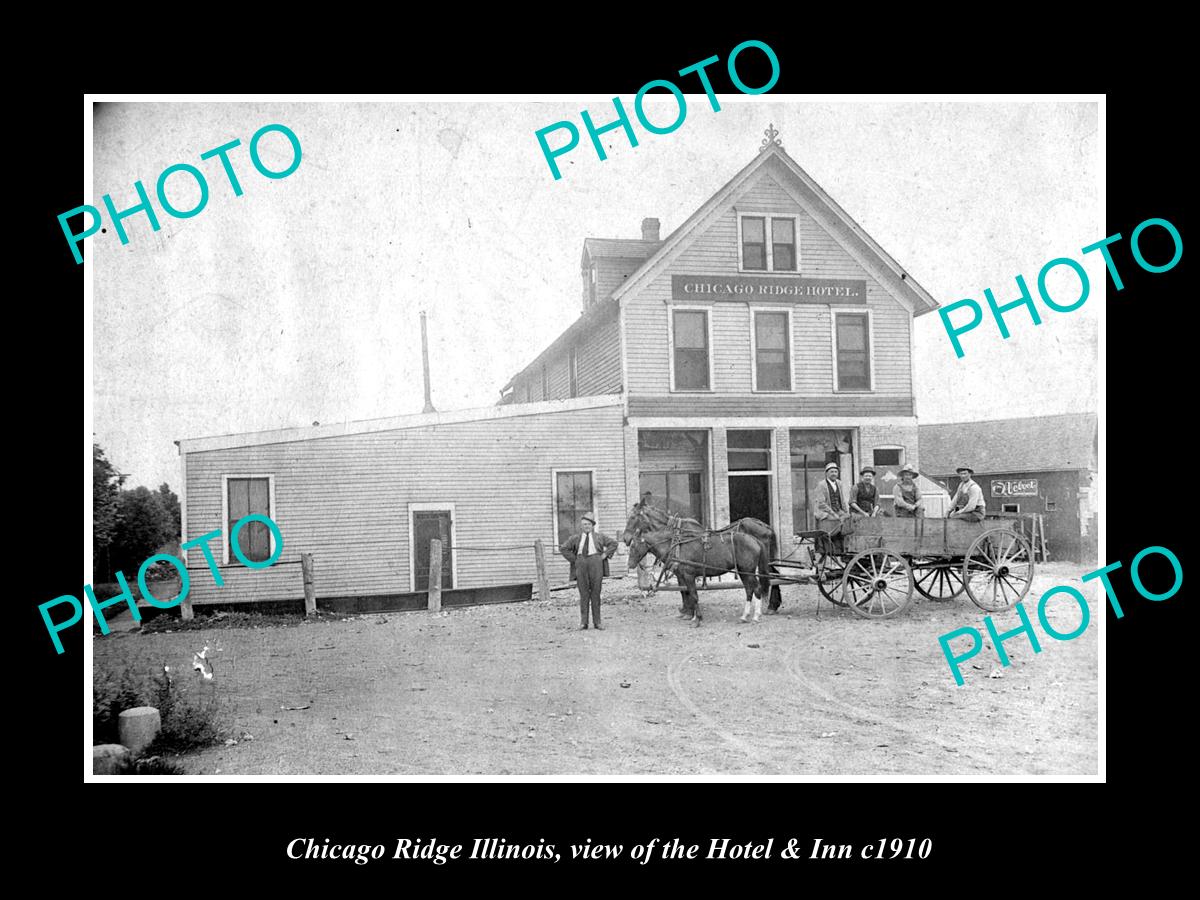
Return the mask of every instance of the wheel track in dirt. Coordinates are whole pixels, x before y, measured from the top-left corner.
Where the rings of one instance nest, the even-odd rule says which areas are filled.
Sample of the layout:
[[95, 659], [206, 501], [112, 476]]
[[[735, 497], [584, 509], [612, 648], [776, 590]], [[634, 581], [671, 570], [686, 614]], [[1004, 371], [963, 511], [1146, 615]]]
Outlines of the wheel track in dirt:
[[681, 673], [693, 658], [699, 648], [695, 645], [681, 656], [668, 663], [667, 678], [669, 686], [681, 704], [710, 730], [741, 753], [751, 757], [772, 770], [772, 774], [781, 774], [778, 762], [760, 748], [735, 735], [702, 709], [689, 697], [682, 684]]
[[[996, 771], [997, 759], [962, 747], [956, 743], [855, 703], [843, 699], [804, 671], [799, 660], [824, 635], [817, 633], [804, 639], [777, 657], [790, 678], [809, 696], [819, 701], [804, 707], [810, 713], [814, 705], [824, 714], [833, 719], [865, 721], [879, 725], [925, 744], [931, 744], [990, 773]], [[712, 714], [703, 710], [689, 695], [684, 686], [682, 675], [697, 653], [706, 648], [695, 641], [667, 666], [668, 683], [678, 702], [708, 729], [722, 739], [726, 744], [772, 770], [772, 774], [785, 774], [778, 750], [772, 751], [735, 734]]]
[[829, 706], [846, 718], [870, 721], [924, 742], [933, 744], [962, 758], [967, 759], [991, 772], [995, 770], [996, 760], [963, 748], [936, 735], [932, 735], [890, 717], [844, 700], [805, 673], [799, 663], [799, 657], [806, 650], [810, 649], [821, 634], [815, 634], [801, 641], [800, 645], [781, 655], [785, 670], [796, 683], [808, 692], [824, 699]]

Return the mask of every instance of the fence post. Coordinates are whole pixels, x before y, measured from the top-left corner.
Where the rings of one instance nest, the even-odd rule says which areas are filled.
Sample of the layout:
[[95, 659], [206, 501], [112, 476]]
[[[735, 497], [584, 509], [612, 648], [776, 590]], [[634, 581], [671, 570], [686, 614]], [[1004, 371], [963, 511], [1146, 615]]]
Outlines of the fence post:
[[430, 543], [430, 551], [428, 595], [428, 611], [437, 612], [441, 610], [441, 583], [442, 561], [442, 542], [438, 539], [432, 539]]
[[538, 595], [539, 599], [544, 600], [550, 600], [549, 582], [547, 573], [544, 546], [542, 539], [537, 539], [534, 544], [537, 575]]
[[316, 611], [316, 602], [313, 569], [313, 558], [311, 553], [301, 553], [301, 560], [305, 607], [305, 616], [312, 616]]

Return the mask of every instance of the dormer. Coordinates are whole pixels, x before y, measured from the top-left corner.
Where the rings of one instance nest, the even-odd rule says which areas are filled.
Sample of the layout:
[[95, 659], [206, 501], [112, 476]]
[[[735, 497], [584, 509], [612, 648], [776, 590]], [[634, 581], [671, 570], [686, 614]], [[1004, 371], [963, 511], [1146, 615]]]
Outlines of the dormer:
[[582, 307], [585, 312], [595, 303], [605, 300], [661, 246], [660, 223], [657, 218], [645, 218], [642, 222], [642, 239], [619, 239], [585, 238], [581, 262], [582, 294]]

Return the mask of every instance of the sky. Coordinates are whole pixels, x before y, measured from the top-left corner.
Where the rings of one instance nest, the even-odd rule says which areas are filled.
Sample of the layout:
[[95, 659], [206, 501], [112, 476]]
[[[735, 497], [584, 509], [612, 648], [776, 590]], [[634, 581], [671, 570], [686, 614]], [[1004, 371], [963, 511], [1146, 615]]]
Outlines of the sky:
[[[609, 159], [600, 161], [586, 138], [559, 161], [564, 177], [554, 181], [534, 135], [542, 127], [590, 111], [597, 124], [609, 121], [610, 97], [508, 102], [288, 103], [104, 103], [94, 108], [92, 205], [108, 193], [118, 211], [136, 204], [135, 180], [153, 197], [159, 173], [177, 162], [197, 166], [210, 186], [207, 206], [191, 218], [173, 219], [154, 201], [161, 229], [155, 233], [142, 213], [124, 220], [130, 243], [121, 245], [110, 222], [85, 244], [93, 279], [93, 437], [132, 485], [180, 487], [178, 439], [419, 413], [424, 408], [419, 313], [427, 311], [433, 404], [440, 411], [493, 405], [502, 386], [581, 314], [580, 253], [586, 236], [639, 238], [642, 218], [659, 217], [666, 236], [755, 156], [770, 123], [791, 157], [943, 306], [993, 289], [998, 304], [1019, 297], [1015, 276], [1022, 273], [1036, 297], [1037, 272], [1051, 259], [1068, 256], [1082, 263], [1092, 284], [1091, 298], [1076, 312], [1055, 313], [1039, 303], [1040, 327], [1021, 309], [1005, 316], [1013, 336], [1003, 341], [991, 318], [962, 338], [966, 356], [956, 359], [937, 311], [915, 319], [914, 380], [920, 422], [943, 422], [1096, 410], [1097, 321], [1107, 276], [1100, 255], [1079, 250], [1105, 236], [1099, 193], [1101, 154], [1096, 103], [805, 102], [800, 98], [724, 96], [714, 113], [703, 94], [689, 97], [686, 119], [674, 133], [654, 136], [635, 124], [639, 145], [631, 148], [620, 130], [604, 136]], [[277, 123], [292, 129], [302, 146], [301, 165], [287, 178], [267, 179], [254, 169], [247, 146], [259, 127]], [[271, 132], [259, 144], [263, 165], [281, 171], [293, 158], [286, 138]], [[242, 143], [228, 154], [244, 193], [235, 197], [217, 159], [200, 161], [200, 154], [236, 138]], [[186, 173], [168, 180], [167, 197], [180, 210], [194, 207], [200, 191]], [[1047, 283], [1061, 304], [1078, 298], [1079, 280], [1060, 266]], [[677, 111], [670, 99], [645, 104], [650, 121], [669, 123]]]

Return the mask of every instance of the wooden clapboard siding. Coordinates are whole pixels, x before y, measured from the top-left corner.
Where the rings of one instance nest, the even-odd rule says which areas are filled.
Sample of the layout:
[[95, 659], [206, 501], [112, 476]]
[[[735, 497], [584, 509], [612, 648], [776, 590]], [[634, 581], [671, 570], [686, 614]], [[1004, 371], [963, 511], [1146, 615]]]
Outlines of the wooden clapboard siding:
[[[807, 404], [825, 394], [838, 398], [839, 411], [878, 406], [911, 406], [912, 389], [910, 340], [911, 314], [810, 215], [782, 187], [779, 180], [788, 177], [779, 163], [764, 168], [743, 192], [654, 280], [624, 300], [623, 324], [627, 357], [628, 393], [632, 396], [686, 396], [688, 404], [703, 404], [702, 396], [695, 393], [671, 395], [668, 340], [671, 277], [675, 274], [738, 275], [737, 210], [796, 213], [801, 274], [808, 277], [862, 279], [867, 283], [867, 306], [872, 312], [873, 392], [861, 403], [856, 394], [834, 394], [834, 366], [831, 309], [827, 306], [772, 300], [753, 305], [793, 308], [794, 395]], [[693, 304], [710, 308], [712, 317], [714, 394], [742, 398], [753, 394], [749, 307], [741, 302], [696, 300]]]
[[[457, 546], [528, 545], [528, 549], [500, 552], [458, 552], [456, 588], [532, 581], [536, 577], [532, 544], [538, 537], [546, 543], [552, 582], [566, 581], [568, 564], [556, 554], [552, 494], [552, 469], [596, 469], [593, 484], [601, 529], [616, 534], [624, 524], [623, 408], [616, 405], [587, 410], [576, 410], [188, 453], [186, 462], [188, 538], [226, 528], [221, 521], [223, 474], [271, 474], [275, 479], [274, 515], [285, 542], [280, 562], [265, 570], [222, 569], [225, 586], [215, 587], [198, 547], [188, 552], [195, 603], [295, 599], [303, 596], [299, 554], [313, 553], [317, 598], [411, 592], [408, 503], [454, 503]], [[220, 563], [219, 543], [213, 542], [214, 555]]]
[[584, 396], [619, 393], [622, 389], [619, 318], [615, 316], [601, 322], [589, 335], [587, 340], [581, 343], [578, 350], [579, 395]]
[[[619, 393], [621, 389], [620, 332], [619, 321], [615, 315], [601, 319], [578, 339], [578, 397]], [[568, 399], [570, 386], [568, 365], [570, 341], [564, 341], [546, 357], [548, 396], [543, 398], [541, 394], [541, 363], [529, 367], [514, 383], [517, 402], [526, 402], [525, 388], [529, 386], [529, 401]]]
[[705, 418], [762, 416], [785, 417], [848, 416], [913, 416], [912, 397], [881, 397], [870, 394], [838, 394], [811, 396], [773, 394], [744, 396], [690, 394], [662, 396], [633, 395], [628, 398], [628, 417], [697, 417], [699, 426]]
[[597, 302], [605, 300], [635, 271], [645, 262], [645, 258], [601, 257], [593, 261], [597, 271], [596, 296]]

